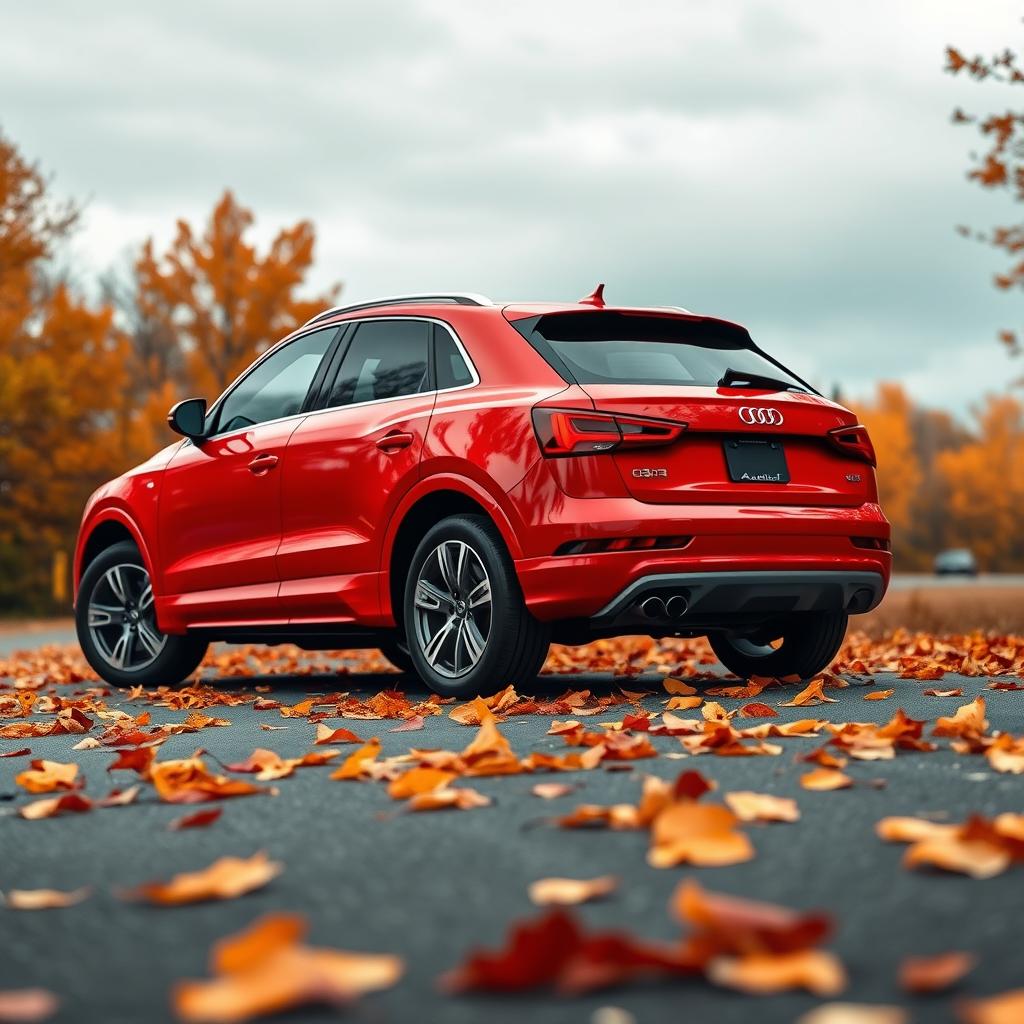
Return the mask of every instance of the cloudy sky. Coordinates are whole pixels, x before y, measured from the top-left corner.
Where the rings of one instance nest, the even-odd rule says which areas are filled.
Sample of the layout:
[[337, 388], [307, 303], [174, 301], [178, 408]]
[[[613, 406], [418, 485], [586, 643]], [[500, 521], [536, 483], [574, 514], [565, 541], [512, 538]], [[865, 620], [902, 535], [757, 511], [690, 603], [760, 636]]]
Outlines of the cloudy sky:
[[1024, 43], [1020, 6], [1008, 0], [635, 0], [612, 3], [601, 0], [390, 0], [286, 3], [106, 0], [100, 7], [57, 0], [6, 6], [0, 45], [0, 127], [53, 176], [56, 190], [87, 202], [87, 216], [73, 246], [74, 263], [98, 274], [148, 235], [169, 241], [177, 216], [201, 222], [226, 185], [256, 211], [261, 239], [302, 217], [319, 228], [314, 285], [342, 281], [346, 299], [442, 288], [485, 292], [496, 298], [573, 299], [606, 280], [609, 299], [629, 304], [678, 304], [745, 322], [763, 345], [820, 385], [864, 395], [878, 378], [901, 379], [922, 401], [963, 412], [983, 393], [1003, 388], [1012, 368], [993, 340], [998, 327], [1019, 324], [1020, 300], [990, 287], [999, 256], [954, 234], [955, 223], [990, 225], [1015, 215], [1009, 198], [984, 194], [963, 178], [972, 130], [949, 125], [952, 107], [989, 110], [1024, 97], [942, 74], [944, 45], [987, 53]]

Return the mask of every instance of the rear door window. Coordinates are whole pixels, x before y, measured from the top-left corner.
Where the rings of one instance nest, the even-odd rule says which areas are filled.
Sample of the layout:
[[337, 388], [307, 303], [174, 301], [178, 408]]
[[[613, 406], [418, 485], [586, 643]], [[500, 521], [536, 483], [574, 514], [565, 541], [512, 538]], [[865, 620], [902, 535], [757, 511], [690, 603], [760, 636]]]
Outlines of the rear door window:
[[772, 377], [803, 391], [807, 387], [788, 371], [755, 349], [744, 329], [718, 323], [687, 320], [678, 317], [633, 315], [611, 312], [553, 314], [541, 317], [535, 324], [530, 340], [557, 370], [566, 371], [579, 384], [614, 384], [716, 386], [728, 370]]
[[466, 386], [473, 383], [473, 375], [450, 332], [440, 325], [435, 324], [434, 329], [436, 389], [443, 390]]
[[428, 349], [432, 324], [426, 321], [412, 320], [376, 320], [359, 323], [352, 335], [324, 407], [336, 407], [416, 394], [428, 388]]

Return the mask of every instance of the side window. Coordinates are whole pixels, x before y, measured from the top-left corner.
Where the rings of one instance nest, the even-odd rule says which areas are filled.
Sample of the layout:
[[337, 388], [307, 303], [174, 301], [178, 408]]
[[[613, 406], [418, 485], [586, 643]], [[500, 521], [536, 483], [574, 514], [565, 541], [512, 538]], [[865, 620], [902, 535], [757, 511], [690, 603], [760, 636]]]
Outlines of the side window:
[[473, 377], [450, 332], [440, 325], [434, 325], [435, 365], [436, 386], [438, 390], [463, 386], [472, 383]]
[[215, 432], [220, 433], [244, 428], [256, 424], [297, 414], [300, 410], [321, 360], [337, 332], [338, 327], [331, 327], [302, 336], [282, 347], [265, 359], [229, 393], [219, 407]]
[[411, 320], [377, 320], [359, 324], [349, 344], [325, 405], [335, 407], [419, 393], [427, 388], [427, 355], [431, 324], [425, 321]]

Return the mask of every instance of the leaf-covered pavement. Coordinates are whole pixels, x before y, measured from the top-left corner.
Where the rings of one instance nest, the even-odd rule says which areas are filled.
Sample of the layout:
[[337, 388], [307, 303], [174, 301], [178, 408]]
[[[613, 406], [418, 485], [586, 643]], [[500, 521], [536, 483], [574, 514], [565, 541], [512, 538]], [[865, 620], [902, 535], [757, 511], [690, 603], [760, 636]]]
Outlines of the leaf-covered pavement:
[[[0, 754], [30, 748], [30, 755], [0, 758], [0, 890], [92, 890], [71, 906], [42, 910], [0, 909], [0, 990], [45, 987], [60, 999], [54, 1021], [173, 1021], [172, 993], [183, 979], [210, 979], [209, 948], [269, 913], [303, 914], [311, 947], [400, 957], [405, 972], [343, 1013], [381, 1021], [589, 1021], [601, 1007], [622, 1007], [639, 1020], [790, 1021], [831, 1000], [901, 1005], [914, 1021], [962, 1020], [962, 1003], [1021, 987], [1017, 905], [1024, 865], [1015, 859], [989, 879], [903, 865], [906, 846], [878, 838], [878, 821], [900, 815], [947, 823], [1022, 811], [1022, 775], [996, 770], [984, 750], [999, 733], [1024, 734], [1024, 691], [988, 688], [1020, 684], [1020, 642], [954, 639], [944, 646], [906, 637], [843, 651], [846, 687], [823, 685], [828, 702], [788, 706], [803, 687], [767, 688], [752, 697], [708, 696], [700, 707], [667, 711], [666, 674], [693, 685], [692, 674], [713, 670], [701, 645], [608, 645], [579, 654], [557, 651], [551, 667], [597, 667], [602, 673], [542, 675], [533, 694], [542, 705], [523, 715], [497, 701], [496, 731], [510, 742], [513, 763], [538, 766], [597, 749], [548, 734], [554, 721], [577, 720], [584, 734], [611, 737], [608, 723], [632, 721], [624, 736], [650, 743], [658, 757], [598, 761], [591, 770], [464, 776], [465, 764], [449, 762], [441, 791], [471, 789], [492, 801], [486, 806], [416, 813], [389, 794], [393, 779], [438, 756], [391, 762], [414, 749], [465, 752], [478, 735], [480, 711], [467, 704], [414, 708], [430, 697], [405, 679], [351, 671], [384, 668], [371, 656], [342, 666], [322, 656], [294, 658], [287, 652], [232, 652], [204, 670], [223, 692], [243, 694], [245, 703], [202, 707], [198, 714], [230, 723], [162, 736], [155, 763], [187, 761], [198, 747], [209, 775], [278, 792], [196, 804], [163, 803], [146, 773], [146, 743], [72, 749], [120, 724], [88, 710], [89, 731], [0, 740]], [[680, 882], [691, 878], [706, 890], [830, 915], [834, 933], [819, 944], [841, 962], [849, 981], [841, 995], [745, 995], [692, 975], [636, 982], [573, 997], [554, 995], [550, 984], [518, 996], [442, 993], [437, 982], [477, 948], [501, 950], [511, 924], [551, 913], [532, 905], [529, 888], [540, 880], [611, 878], [619, 884], [602, 898], [567, 911], [588, 931], [612, 929], [639, 941], [678, 944], [686, 930], [669, 910]], [[696, 771], [718, 787], [697, 800], [721, 806], [730, 794], [753, 793], [796, 801], [798, 821], [740, 822], [753, 856], [721, 867], [649, 866], [650, 829], [565, 829], [555, 823], [582, 805], [637, 806], [648, 774], [673, 785], [683, 771]], [[719, 718], [710, 701], [729, 714], [747, 705], [766, 704], [776, 717], [731, 718], [726, 728], [737, 731], [812, 719], [832, 723], [889, 723], [901, 707], [936, 751], [897, 747], [890, 759], [862, 760], [823, 726], [818, 736], [744, 737], [739, 743], [781, 746], [781, 752], [742, 757], [693, 752], [694, 734], [657, 735], [666, 724], [695, 720], [704, 736]], [[93, 683], [73, 681], [74, 657], [21, 659], [0, 668], [0, 725], [53, 722], [71, 711], [45, 699], [78, 700]], [[246, 895], [158, 907], [138, 898], [143, 886], [202, 871], [224, 856], [248, 859], [263, 850], [280, 872], [259, 867]], [[909, 996], [898, 981], [905, 957], [973, 953], [976, 965], [950, 992]], [[190, 710], [162, 707], [146, 694], [130, 699], [117, 691], [92, 700], [107, 711], [151, 717], [135, 730], [147, 734], [186, 722]], [[69, 793], [96, 801], [138, 785], [133, 802], [27, 821], [16, 810]], [[980, 695], [985, 699], [983, 741], [932, 734], [938, 717], [950, 718]], [[363, 782], [330, 777], [373, 736], [381, 749]], [[854, 785], [836, 790], [804, 788], [800, 778], [819, 770], [841, 770]], [[549, 707], [567, 691], [591, 691], [576, 715]], [[795, 760], [821, 748], [847, 762], [839, 769]], [[302, 1008], [284, 1017], [289, 1020], [333, 1020], [337, 1010]], [[316, 744], [317, 734], [347, 729], [362, 743]], [[358, 715], [390, 706], [397, 718], [336, 717], [340, 705]], [[170, 823], [216, 809], [214, 820], [171, 830]], [[339, 752], [324, 766], [298, 766], [310, 752]], [[80, 766], [72, 779], [65, 770], [29, 767], [34, 759]], [[572, 785], [570, 792], [542, 800], [536, 785]], [[53, 784], [53, 792], [30, 792], [15, 779], [28, 770], [35, 787]], [[377, 695], [397, 684], [406, 700]], [[254, 750], [278, 755], [269, 770]], [[889, 698], [865, 700], [865, 694], [892, 689]], [[139, 765], [107, 772], [118, 759]]]

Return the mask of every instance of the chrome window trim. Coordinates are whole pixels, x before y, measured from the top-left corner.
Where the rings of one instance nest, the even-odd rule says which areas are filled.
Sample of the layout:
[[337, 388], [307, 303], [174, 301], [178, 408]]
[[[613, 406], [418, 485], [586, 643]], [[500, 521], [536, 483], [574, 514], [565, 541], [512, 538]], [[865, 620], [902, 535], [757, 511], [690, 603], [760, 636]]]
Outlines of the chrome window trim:
[[403, 395], [306, 411], [270, 420], [262, 421], [254, 425], [211, 435], [203, 440], [220, 440], [244, 433], [257, 427], [297, 420], [326, 413], [405, 400], [421, 396], [444, 394], [472, 389], [480, 384], [479, 374], [466, 348], [454, 328], [448, 323], [436, 317], [408, 315], [386, 315], [361, 317], [344, 320], [332, 325], [320, 325], [275, 344], [240, 374], [218, 398], [208, 411], [207, 415], [212, 414], [232, 391], [271, 354], [284, 346], [318, 331], [368, 322], [395, 320], [410, 320], [439, 325], [448, 331], [472, 376], [471, 383], [440, 389], [434, 389]]

